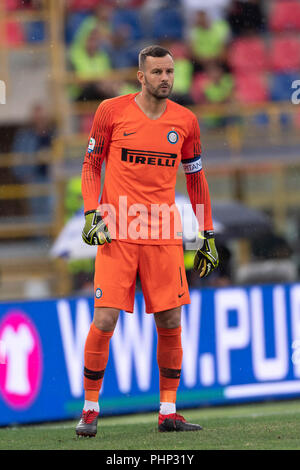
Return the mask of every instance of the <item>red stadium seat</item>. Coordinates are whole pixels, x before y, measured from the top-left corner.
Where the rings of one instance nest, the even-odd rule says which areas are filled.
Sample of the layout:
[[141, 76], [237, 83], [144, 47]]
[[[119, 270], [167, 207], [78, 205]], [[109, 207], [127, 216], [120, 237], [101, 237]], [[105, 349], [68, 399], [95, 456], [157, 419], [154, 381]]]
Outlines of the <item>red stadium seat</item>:
[[196, 103], [200, 103], [204, 98], [204, 86], [207, 80], [207, 78], [206, 74], [202, 73], [198, 73], [194, 76], [193, 80], [190, 93], [194, 102]]
[[235, 96], [237, 100], [242, 103], [260, 103], [265, 102], [269, 100], [269, 93], [267, 81], [265, 73], [259, 74], [255, 72], [251, 73], [240, 73], [235, 75]]
[[268, 69], [268, 57], [266, 47], [264, 41], [258, 37], [254, 37], [250, 38], [246, 38], [236, 39], [231, 46], [229, 53], [229, 60], [230, 64], [234, 71], [238, 72], [245, 71], [263, 71]]
[[271, 46], [270, 61], [271, 69], [278, 72], [289, 72], [296, 71], [300, 69], [300, 40], [298, 37], [289, 35], [284, 37], [275, 37], [272, 42]]
[[24, 31], [22, 27], [22, 24], [18, 22], [10, 21], [5, 24], [5, 34], [6, 44], [10, 46], [20, 46], [20, 45], [24, 44]]
[[4, 4], [7, 11], [10, 11], [15, 10], [19, 8], [19, 0], [5, 0]]
[[94, 115], [92, 114], [87, 114], [89, 115], [85, 115], [81, 116], [80, 121], [79, 128], [79, 132], [85, 134], [89, 134], [91, 127], [93, 123]]
[[274, 3], [271, 9], [269, 21], [269, 29], [274, 32], [281, 32], [289, 30], [300, 30], [300, 5], [299, 1], [293, 0], [281, 0], [274, 2]]

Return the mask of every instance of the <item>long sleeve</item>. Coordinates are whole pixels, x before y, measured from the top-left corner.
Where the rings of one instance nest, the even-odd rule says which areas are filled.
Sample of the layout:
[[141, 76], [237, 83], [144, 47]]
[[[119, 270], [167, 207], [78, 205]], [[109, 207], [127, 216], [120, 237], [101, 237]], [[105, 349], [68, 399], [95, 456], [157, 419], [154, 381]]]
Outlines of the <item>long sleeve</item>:
[[98, 206], [101, 187], [101, 169], [103, 161], [107, 153], [112, 131], [112, 113], [108, 100], [104, 100], [99, 106], [96, 112], [89, 138], [89, 142], [84, 159], [82, 170], [81, 185], [82, 193], [84, 204], [84, 211], [95, 210]]
[[202, 165], [201, 152], [200, 131], [198, 122], [195, 116], [194, 117], [191, 126], [191, 130], [182, 147], [182, 163], [186, 178], [187, 189], [191, 203], [199, 224], [199, 231], [213, 230], [213, 225], [211, 209], [211, 203], [208, 185]]
[[[193, 209], [197, 217], [199, 225], [199, 230], [202, 231], [213, 230], [213, 226], [211, 210], [211, 204], [208, 185], [203, 169], [197, 172], [193, 173], [187, 173], [186, 175], [187, 189]], [[197, 205], [203, 205], [203, 211], [201, 210], [197, 212]]]

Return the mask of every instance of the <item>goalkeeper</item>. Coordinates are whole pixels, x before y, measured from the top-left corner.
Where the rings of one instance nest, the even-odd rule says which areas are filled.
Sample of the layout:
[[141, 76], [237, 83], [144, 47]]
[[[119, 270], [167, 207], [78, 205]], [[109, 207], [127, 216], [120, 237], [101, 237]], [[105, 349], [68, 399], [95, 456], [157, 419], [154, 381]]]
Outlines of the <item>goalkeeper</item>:
[[[99, 245], [95, 263], [94, 290], [94, 317], [86, 340], [84, 352], [84, 383], [85, 399], [81, 418], [76, 428], [77, 436], [96, 436], [99, 411], [99, 395], [109, 355], [109, 344], [119, 317], [120, 309], [133, 314], [137, 271], [140, 277], [147, 314], [153, 314], [158, 337], [157, 346], [157, 359], [159, 371], [159, 399], [158, 430], [162, 432], [185, 431], [198, 431], [202, 429], [200, 425], [187, 422], [176, 410], [176, 395], [180, 380], [183, 351], [181, 341], [181, 306], [190, 303], [190, 299], [184, 264], [182, 239], [175, 228], [175, 214], [170, 212], [170, 236], [165, 236], [158, 216], [153, 227], [151, 216], [153, 207], [161, 206], [170, 207], [174, 205], [176, 177], [181, 162], [185, 173], [188, 193], [201, 230], [202, 245], [196, 252], [194, 267], [202, 278], [208, 276], [218, 265], [218, 254], [215, 246], [208, 185], [202, 167], [199, 123], [195, 115], [189, 110], [168, 99], [172, 89], [174, 77], [174, 64], [171, 52], [159, 46], [149, 46], [140, 52], [138, 77], [142, 91], [102, 101], [96, 112], [83, 165], [82, 176], [82, 193], [84, 202], [85, 222], [82, 235], [85, 243]], [[114, 208], [115, 234], [109, 217], [102, 220], [101, 208], [109, 206]], [[141, 210], [139, 238], [130, 232]], [[106, 166], [104, 185], [99, 208], [102, 163]], [[125, 196], [128, 209], [125, 215], [120, 209]], [[203, 207], [204, 224], [197, 210], [198, 204]], [[147, 209], [144, 219], [141, 207]], [[152, 228], [158, 229], [152, 237]]]

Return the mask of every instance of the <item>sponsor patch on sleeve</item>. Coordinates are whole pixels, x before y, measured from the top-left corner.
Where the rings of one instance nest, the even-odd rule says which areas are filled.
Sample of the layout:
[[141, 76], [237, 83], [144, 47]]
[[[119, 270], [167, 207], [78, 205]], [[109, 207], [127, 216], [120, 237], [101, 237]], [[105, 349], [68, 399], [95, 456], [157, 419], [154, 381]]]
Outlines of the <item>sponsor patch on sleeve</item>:
[[90, 138], [89, 144], [88, 147], [88, 152], [90, 153], [94, 150], [96, 141], [95, 140], [94, 138]]
[[184, 160], [182, 160], [182, 164], [185, 174], [190, 174], [198, 172], [201, 170], [202, 170], [202, 162], [201, 155], [198, 155], [193, 158]]

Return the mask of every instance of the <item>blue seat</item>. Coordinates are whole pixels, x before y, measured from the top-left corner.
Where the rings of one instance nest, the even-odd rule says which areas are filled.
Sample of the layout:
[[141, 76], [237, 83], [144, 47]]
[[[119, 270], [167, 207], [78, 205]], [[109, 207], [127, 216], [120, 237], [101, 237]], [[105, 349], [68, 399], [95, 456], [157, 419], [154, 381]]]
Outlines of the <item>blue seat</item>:
[[171, 8], [161, 8], [154, 13], [153, 18], [153, 30], [152, 34], [153, 38], [158, 39], [179, 39], [179, 40], [183, 38], [184, 23], [182, 15], [179, 9]]
[[271, 79], [271, 87], [270, 94], [272, 101], [290, 101], [293, 90], [291, 87], [293, 81], [299, 79], [299, 74], [295, 73], [274, 73]]
[[[271, 78], [270, 91], [270, 96], [272, 101], [290, 101], [293, 91], [292, 86], [292, 82], [299, 79], [299, 75], [296, 73], [274, 73]], [[290, 126], [292, 123], [292, 119], [290, 115], [286, 113], [280, 113], [279, 121], [282, 126]]]
[[37, 21], [33, 22], [29, 22], [25, 24], [25, 34], [26, 42], [29, 43], [37, 42], [41, 42], [45, 40], [45, 26], [44, 22], [40, 21]]
[[74, 12], [68, 15], [67, 18], [65, 25], [65, 41], [67, 45], [71, 44], [75, 36], [77, 31], [84, 19], [91, 15], [90, 11], [77, 11], [79, 12]]
[[125, 44], [123, 48], [113, 49], [108, 48], [107, 51], [109, 54], [111, 63], [113, 68], [122, 68], [137, 67], [137, 60], [139, 48], [136, 44], [131, 45]]
[[113, 15], [112, 21], [113, 29], [114, 31], [118, 31], [119, 28], [125, 27], [129, 27], [130, 34], [128, 39], [131, 41], [141, 40], [144, 36], [141, 27], [139, 14], [137, 10], [116, 9]]

